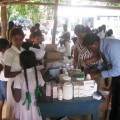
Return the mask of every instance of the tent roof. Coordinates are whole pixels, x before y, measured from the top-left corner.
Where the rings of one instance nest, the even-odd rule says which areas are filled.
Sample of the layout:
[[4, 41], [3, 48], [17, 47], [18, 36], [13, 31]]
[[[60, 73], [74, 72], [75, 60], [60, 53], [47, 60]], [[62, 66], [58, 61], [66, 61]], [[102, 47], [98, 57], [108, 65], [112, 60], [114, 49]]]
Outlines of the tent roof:
[[[107, 2], [112, 2], [112, 3], [116, 2], [120, 3], [120, 0], [88, 0], [90, 1], [94, 1]], [[0, 2], [6, 1], [7, 2], [20, 1], [32, 1], [30, 0], [0, 0]], [[45, 1], [43, 0], [42, 0], [43, 2]], [[33, 1], [35, 0], [31, 0]]]
[[35, 5], [39, 4], [37, 5], [41, 4], [46, 5], [52, 4], [53, 6], [55, 3], [56, 2], [52, 3], [51, 2], [47, 3], [43, 1], [45, 0], [40, 0], [43, 2], [38, 1], [40, 2], [37, 2], [33, 0], [32, 1], [30, 0], [0, 0], [0, 6], [4, 5], [2, 6], [7, 5], [18, 5], [25, 4], [23, 5], [27, 4], [26, 5], [30, 4], [31, 6], [31, 4]]
[[90, 0], [93, 1], [99, 2], [103, 2], [116, 3], [120, 3], [120, 0]]
[[[57, 0], [54, 0], [53, 4], [52, 2], [46, 3], [45, 0], [39, 0], [39, 2], [37, 2], [34, 0], [0, 0], [0, 6], [13, 5], [55, 5], [55, 1]], [[85, 1], [92, 2], [90, 3], [94, 2], [98, 2], [107, 3], [105, 2], [110, 3], [116, 3], [120, 4], [120, 0], [81, 0], [81, 2]], [[59, 2], [59, 5], [68, 6], [73, 6], [70, 4], [62, 4], [62, 2]], [[91, 4], [88, 6], [92, 6], [90, 7], [95, 6]], [[99, 5], [94, 5], [97, 7], [97, 6], [101, 6]], [[80, 5], [75, 5], [78, 6], [82, 6]], [[100, 5], [102, 6], [104, 6], [104, 5]], [[62, 0], [58, 0], [60, 1]]]
[[[14, 2], [19, 2], [17, 3], [22, 2], [30, 2], [32, 1], [30, 0], [0, 0], [0, 4], [3, 3], [5, 3], [10, 4]], [[81, 0], [84, 1], [92, 1], [99, 2], [103, 2], [116, 3], [120, 3], [120, 0]], [[43, 2], [40, 3], [45, 3], [45, 0], [39, 0]], [[33, 4], [34, 2], [34, 0], [32, 0]], [[55, 1], [56, 0], [54, 0], [54, 1]]]

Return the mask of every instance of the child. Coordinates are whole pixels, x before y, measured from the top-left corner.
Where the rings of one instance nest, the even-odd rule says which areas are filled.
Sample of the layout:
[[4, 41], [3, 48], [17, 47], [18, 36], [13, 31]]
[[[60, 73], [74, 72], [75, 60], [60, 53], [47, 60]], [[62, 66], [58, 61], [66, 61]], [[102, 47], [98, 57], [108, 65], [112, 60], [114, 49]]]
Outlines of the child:
[[[44, 59], [41, 59], [41, 54], [40, 56], [41, 52], [41, 50], [44, 54], [45, 50], [44, 52], [45, 48], [44, 44], [41, 43], [44, 41], [44, 37], [42, 33], [37, 31], [38, 32], [33, 32], [32, 34], [32, 38], [33, 44], [34, 45], [30, 46], [29, 50], [34, 51], [36, 55], [37, 60], [37, 64], [40, 65], [44, 65]], [[43, 55], [43, 56], [44, 56], [45, 55]]]
[[9, 43], [8, 40], [4, 39], [5, 38], [0, 38], [0, 120], [2, 120], [2, 110], [4, 102], [6, 99], [6, 94], [7, 80], [4, 76], [4, 72], [3, 67], [4, 63], [3, 65], [3, 58], [5, 50], [9, 47]]
[[[28, 51], [23, 51], [20, 55], [20, 63], [24, 71], [25, 72], [23, 72], [15, 77], [14, 82], [13, 88], [12, 89], [14, 98], [17, 103], [15, 103], [15, 112], [14, 117], [15, 119], [24, 120], [41, 120], [40, 112], [37, 102], [40, 98], [41, 95], [44, 94], [44, 81], [42, 77], [40, 72], [37, 71], [36, 66], [36, 60], [35, 53], [31, 51], [27, 50]], [[40, 96], [36, 96], [37, 93]], [[42, 89], [39, 89], [40, 88]]]
[[32, 34], [31, 41], [33, 41], [33, 47], [39, 49], [43, 49], [44, 50], [45, 49], [44, 44], [41, 43], [44, 41], [44, 37], [42, 33], [40, 32], [35, 32], [33, 33]]

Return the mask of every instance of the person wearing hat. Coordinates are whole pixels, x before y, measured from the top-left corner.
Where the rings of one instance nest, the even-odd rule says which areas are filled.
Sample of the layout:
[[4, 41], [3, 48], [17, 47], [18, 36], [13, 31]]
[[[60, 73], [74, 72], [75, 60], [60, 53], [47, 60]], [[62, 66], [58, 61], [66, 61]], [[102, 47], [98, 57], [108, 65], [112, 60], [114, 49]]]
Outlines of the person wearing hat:
[[97, 70], [93, 72], [93, 71], [90, 73], [92, 78], [93, 79], [99, 76], [103, 76], [101, 77], [106, 78], [112, 77], [111, 89], [112, 94], [111, 109], [109, 117], [109, 120], [120, 120], [120, 52], [119, 54], [120, 48], [120, 40], [107, 38], [101, 39], [96, 35], [92, 33], [88, 33], [90, 34], [86, 34], [83, 41], [83, 45], [90, 51], [99, 52], [103, 60], [103, 63], [101, 63]]

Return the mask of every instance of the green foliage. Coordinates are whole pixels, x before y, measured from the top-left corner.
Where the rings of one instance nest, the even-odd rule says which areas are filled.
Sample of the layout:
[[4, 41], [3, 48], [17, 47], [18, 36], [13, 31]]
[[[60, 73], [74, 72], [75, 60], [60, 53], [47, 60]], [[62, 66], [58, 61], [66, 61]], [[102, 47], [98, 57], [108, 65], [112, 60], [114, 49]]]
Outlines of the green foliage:
[[[54, 8], [50, 6], [49, 8], [49, 6], [45, 6], [31, 5], [24, 5], [24, 6], [22, 5], [18, 6], [8, 6], [8, 14], [9, 20], [15, 20], [19, 17], [21, 17], [29, 19], [33, 22], [33, 24], [37, 22], [41, 22], [42, 20], [42, 22], [49, 17], [47, 16], [50, 15], [51, 18], [52, 13], [49, 12]], [[48, 12], [49, 14], [47, 14]]]
[[38, 2], [51, 3], [55, 3], [55, 0], [29, 0], [29, 1], [34, 2]]
[[120, 7], [120, 4], [116, 3], [107, 3], [107, 7], [108, 6]]
[[[29, 19], [33, 22], [33, 24], [37, 22], [43, 22], [47, 19], [52, 19], [53, 17], [54, 10], [54, 6], [47, 6], [31, 5], [13, 5], [15, 6], [10, 5], [7, 7], [8, 13], [8, 20], [15, 20], [19, 17], [21, 17]], [[51, 3], [55, 3], [55, 0], [28, 0], [31, 2], [38, 2]], [[59, 0], [61, 4], [62, 3], [69, 3], [72, 1], [70, 0]]]
[[60, 0], [61, 3], [70, 3], [72, 1], [70, 0]]
[[25, 5], [23, 6], [24, 5], [21, 5], [17, 6], [8, 6], [8, 11], [9, 19], [12, 20], [16, 20], [16, 18], [21, 17], [22, 17], [30, 19], [37, 19], [38, 20], [37, 16], [38, 17], [37, 13], [38, 15], [39, 11], [39, 6], [34, 6], [30, 5], [30, 6]]
[[[33, 24], [37, 22], [43, 22], [46, 20], [44, 19], [52, 18], [53, 16], [53, 12], [54, 6], [47, 6], [31, 5], [17, 5], [13, 6], [9, 5], [7, 8], [8, 12], [8, 20], [15, 20], [19, 17], [21, 17], [29, 19], [33, 22]], [[31, 2], [38, 2], [51, 3], [55, 3], [55, 0], [28, 0]]]

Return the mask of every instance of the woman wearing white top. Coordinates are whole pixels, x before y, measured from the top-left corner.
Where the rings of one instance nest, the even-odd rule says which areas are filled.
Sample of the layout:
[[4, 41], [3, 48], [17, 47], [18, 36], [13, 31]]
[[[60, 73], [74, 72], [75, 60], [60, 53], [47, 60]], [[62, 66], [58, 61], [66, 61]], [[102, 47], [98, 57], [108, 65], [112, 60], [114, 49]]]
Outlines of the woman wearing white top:
[[[37, 70], [36, 65], [36, 56], [34, 52], [32, 51], [30, 51], [26, 50], [28, 51], [23, 51], [20, 55], [20, 65], [22, 66], [23, 70], [24, 71], [20, 73], [22, 74], [17, 75], [14, 79], [14, 84], [12, 89], [13, 95], [14, 98], [17, 104], [14, 105], [18, 105], [14, 107], [16, 108], [15, 109], [14, 118], [18, 120], [42, 120], [40, 113], [40, 110], [38, 106], [41, 95], [45, 95], [44, 86], [45, 83], [40, 72]], [[29, 62], [26, 62], [27, 61]]]
[[5, 102], [7, 97], [6, 93], [7, 85], [7, 80], [4, 76], [4, 67], [3, 60], [5, 51], [8, 49], [9, 45], [9, 41], [3, 38], [0, 38], [0, 120], [2, 120], [2, 114], [4, 102]]
[[9, 78], [7, 85], [7, 116], [8, 118], [12, 118], [13, 112], [13, 98], [11, 90], [11, 85], [13, 81], [13, 78], [17, 75], [21, 73], [21, 69], [22, 69], [19, 62], [19, 55], [21, 52], [22, 51], [25, 49], [21, 48], [22, 42], [23, 44], [24, 35], [23, 31], [21, 29], [17, 28], [16, 28], [12, 30], [10, 35], [12, 44], [12, 46], [7, 50], [6, 51], [4, 55], [4, 59], [5, 71], [5, 77], [8, 78]]

